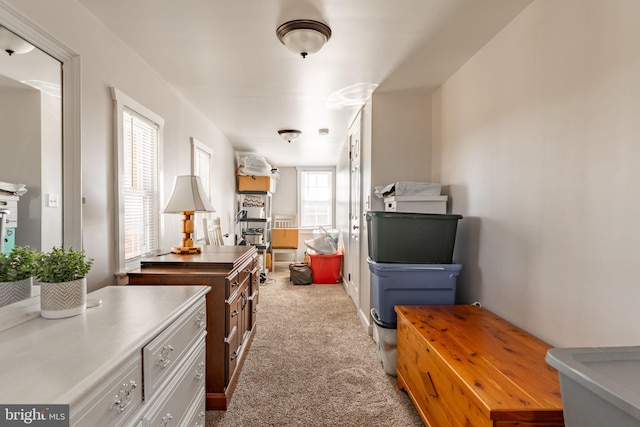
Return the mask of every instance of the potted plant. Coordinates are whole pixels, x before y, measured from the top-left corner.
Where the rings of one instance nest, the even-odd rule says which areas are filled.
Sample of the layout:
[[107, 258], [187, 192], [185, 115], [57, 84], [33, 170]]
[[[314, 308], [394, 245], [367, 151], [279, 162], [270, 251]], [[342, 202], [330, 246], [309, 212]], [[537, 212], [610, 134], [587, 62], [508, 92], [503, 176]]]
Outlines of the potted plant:
[[84, 250], [76, 251], [72, 248], [67, 249], [55, 247], [49, 252], [37, 254], [36, 263], [36, 271], [41, 287], [41, 314], [42, 318], [54, 319], [74, 316], [83, 313], [86, 309], [86, 276], [89, 272], [93, 263], [94, 258], [87, 258]]
[[7, 256], [3, 251], [0, 255], [0, 307], [31, 297], [33, 278], [35, 274], [36, 264], [35, 265], [36, 252], [28, 246], [21, 247], [16, 245]]

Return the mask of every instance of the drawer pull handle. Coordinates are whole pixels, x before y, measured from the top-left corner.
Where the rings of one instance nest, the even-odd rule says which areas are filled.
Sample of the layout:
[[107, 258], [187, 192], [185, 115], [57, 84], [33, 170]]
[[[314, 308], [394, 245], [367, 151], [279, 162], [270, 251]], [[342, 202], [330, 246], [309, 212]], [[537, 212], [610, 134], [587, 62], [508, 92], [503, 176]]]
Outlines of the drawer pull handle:
[[231, 317], [234, 317], [238, 315], [238, 310], [236, 309], [231, 313]]
[[204, 427], [205, 413], [206, 412], [200, 412], [198, 415], [198, 417], [196, 422], [194, 425], [194, 427]]
[[203, 378], [204, 374], [205, 363], [204, 362], [200, 362], [197, 367], [195, 371], [195, 378], [196, 380], [200, 380]]
[[169, 412], [168, 414], [161, 418], [161, 425], [166, 426], [164, 427], [169, 426], [170, 423], [173, 417], [172, 416]]
[[237, 281], [234, 281], [231, 285], [232, 289], [234, 287], [238, 287], [240, 284], [240, 282], [236, 280]]
[[206, 317], [206, 314], [203, 309], [202, 311], [198, 312], [195, 322], [197, 327], [200, 328], [204, 326]]
[[242, 302], [241, 309], [244, 310], [247, 304], [247, 297], [245, 293], [243, 292], [242, 291], [241, 296]]
[[128, 384], [124, 383], [116, 396], [113, 406], [120, 414], [128, 407], [131, 402], [133, 398], [133, 390], [137, 387], [137, 383], [132, 380]]
[[238, 357], [242, 347], [242, 345], [240, 345], [232, 354], [230, 358], [230, 360], [233, 360]]
[[171, 361], [171, 360], [168, 358], [170, 354], [174, 349], [171, 345], [167, 345], [163, 347], [163, 348], [158, 359], [157, 364], [163, 369], [167, 367]]

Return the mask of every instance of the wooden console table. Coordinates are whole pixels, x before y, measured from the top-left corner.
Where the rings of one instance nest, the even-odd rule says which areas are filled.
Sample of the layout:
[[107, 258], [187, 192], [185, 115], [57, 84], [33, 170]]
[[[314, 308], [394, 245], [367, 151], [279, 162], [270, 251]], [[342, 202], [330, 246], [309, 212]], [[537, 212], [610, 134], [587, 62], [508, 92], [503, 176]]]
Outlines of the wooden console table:
[[469, 305], [447, 306], [395, 306], [398, 317], [397, 362], [398, 387], [407, 391], [426, 425], [432, 427], [452, 426], [497, 427], [534, 426], [557, 427], [564, 426], [558, 372], [544, 361], [545, 355], [550, 346], [484, 309]]
[[259, 283], [256, 247], [250, 246], [205, 246], [202, 253], [185, 255], [166, 254], [144, 259], [141, 263], [141, 268], [128, 274], [129, 285], [206, 285], [212, 287], [206, 298], [207, 314], [206, 361], [206, 394], [207, 410], [226, 410], [237, 381], [246, 353], [256, 330], [256, 323]]

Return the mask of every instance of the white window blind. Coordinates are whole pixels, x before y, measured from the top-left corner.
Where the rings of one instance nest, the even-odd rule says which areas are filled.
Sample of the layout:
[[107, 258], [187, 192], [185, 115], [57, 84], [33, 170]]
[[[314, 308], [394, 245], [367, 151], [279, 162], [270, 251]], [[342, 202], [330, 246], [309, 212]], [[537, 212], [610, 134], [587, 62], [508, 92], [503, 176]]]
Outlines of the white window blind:
[[159, 128], [156, 123], [126, 108], [123, 112], [124, 172], [123, 190], [124, 194], [124, 242], [125, 260], [129, 261], [155, 252], [158, 248], [159, 214], [158, 185], [158, 142]]
[[333, 171], [329, 170], [301, 170], [299, 174], [300, 196], [300, 202], [299, 215], [301, 227], [315, 227], [319, 226], [328, 227], [332, 227], [333, 223]]

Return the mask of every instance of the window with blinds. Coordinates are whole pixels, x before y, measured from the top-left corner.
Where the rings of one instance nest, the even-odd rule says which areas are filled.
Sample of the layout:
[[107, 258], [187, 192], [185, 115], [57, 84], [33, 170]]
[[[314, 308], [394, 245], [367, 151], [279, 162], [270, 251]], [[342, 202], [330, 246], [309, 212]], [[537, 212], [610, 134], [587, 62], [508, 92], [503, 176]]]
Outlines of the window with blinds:
[[115, 175], [116, 227], [117, 238], [115, 248], [116, 276], [121, 278], [126, 276], [126, 272], [139, 267], [139, 258], [157, 253], [160, 248], [161, 210], [161, 188], [159, 179], [162, 150], [164, 119], [116, 88], [111, 88], [114, 105], [114, 139], [117, 168]]
[[159, 128], [156, 123], [126, 108], [123, 112], [124, 174], [123, 180], [124, 216], [124, 242], [125, 262], [153, 253], [158, 249], [159, 215], [158, 184], [158, 144]]
[[334, 202], [333, 179], [333, 170], [307, 170], [301, 169], [299, 172], [299, 209], [300, 227], [319, 227], [317, 226], [329, 227], [333, 227], [333, 208]]

